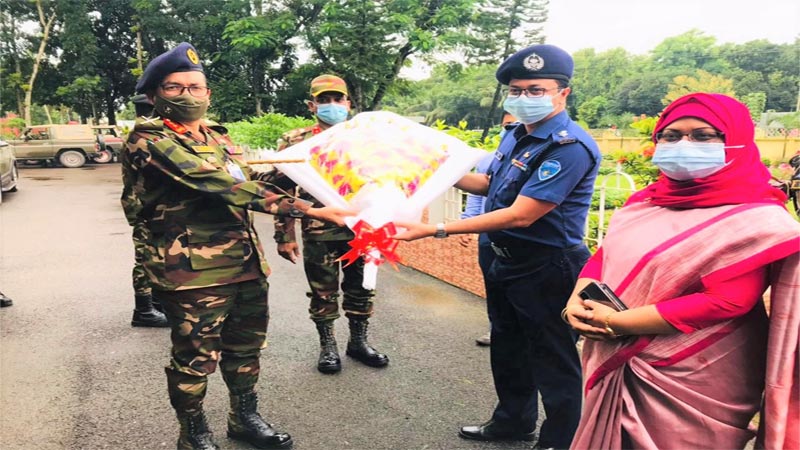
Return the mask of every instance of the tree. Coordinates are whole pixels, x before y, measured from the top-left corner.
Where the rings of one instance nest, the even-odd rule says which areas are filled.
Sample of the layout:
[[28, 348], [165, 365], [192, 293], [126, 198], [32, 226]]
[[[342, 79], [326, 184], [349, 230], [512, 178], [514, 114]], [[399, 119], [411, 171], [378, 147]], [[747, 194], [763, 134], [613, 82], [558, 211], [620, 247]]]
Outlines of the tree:
[[758, 92], [754, 93], [751, 93], [741, 97], [741, 101], [747, 106], [750, 112], [751, 117], [754, 122], [760, 121], [762, 115], [765, 110], [766, 100], [766, 94], [763, 92]]
[[445, 50], [454, 46], [457, 40], [457, 31], [467, 23], [472, 13], [473, 0], [339, 0], [326, 3], [317, 22], [306, 30], [306, 42], [312, 50], [322, 72], [332, 72], [342, 76], [348, 84], [352, 104], [355, 111], [379, 109], [386, 93], [411, 55], [429, 53], [435, 50]]
[[716, 41], [715, 37], [705, 35], [700, 30], [694, 29], [677, 36], [664, 39], [661, 43], [656, 46], [652, 52], [653, 62], [663, 67], [694, 68], [706, 68], [707, 65], [716, 66], [716, 59], [712, 50]]
[[[466, 56], [468, 61], [479, 64], [497, 65], [518, 50], [521, 42], [523, 47], [544, 42], [541, 24], [547, 20], [549, 0], [480, 0], [477, 5], [474, 17], [466, 32], [469, 38], [460, 49]], [[493, 95], [484, 120], [482, 139], [485, 139], [490, 128], [498, 122], [500, 118], [495, 118], [498, 105], [500, 101], [502, 85], [496, 81]]]
[[662, 100], [662, 104], [666, 106], [676, 99], [690, 93], [696, 92], [717, 93], [734, 96], [733, 84], [732, 80], [717, 76], [703, 70], [697, 70], [697, 76], [678, 75], [670, 84], [668, 92]]
[[43, 0], [35, 0], [36, 7], [39, 21], [42, 31], [42, 35], [39, 42], [39, 46], [35, 57], [27, 85], [22, 86], [25, 92], [25, 96], [23, 104], [24, 118], [26, 125], [31, 125], [31, 110], [33, 89], [39, 71], [40, 65], [45, 55], [45, 51], [52, 28], [56, 18], [56, 13], [51, 4], [43, 5]]
[[[621, 48], [615, 48], [602, 53], [596, 54], [593, 49], [585, 49], [575, 52], [573, 56], [575, 66], [573, 76], [570, 82], [573, 91], [568, 98], [573, 113], [578, 113], [578, 108], [574, 105], [580, 105], [589, 100], [601, 96], [608, 100], [616, 97], [618, 89], [626, 80], [630, 79], [643, 64], [641, 57], [636, 57]], [[603, 108], [611, 108], [611, 101]], [[620, 113], [626, 110], [616, 111]]]
[[601, 124], [598, 122], [606, 110], [609, 101], [603, 96], [596, 96], [584, 102], [577, 108], [578, 110], [577, 119], [586, 123], [590, 127], [596, 127]]
[[262, 3], [257, 1], [252, 5], [252, 15], [228, 23], [225, 28], [222, 37], [230, 41], [233, 48], [245, 58], [249, 67], [250, 80], [256, 115], [262, 115], [267, 68], [272, 64], [280, 61], [279, 69], [275, 75], [281, 78], [289, 72], [293, 65], [293, 47], [288, 43], [300, 30], [317, 18], [322, 9], [322, 2], [288, 1], [282, 6], [268, 4], [268, 11], [264, 10]]

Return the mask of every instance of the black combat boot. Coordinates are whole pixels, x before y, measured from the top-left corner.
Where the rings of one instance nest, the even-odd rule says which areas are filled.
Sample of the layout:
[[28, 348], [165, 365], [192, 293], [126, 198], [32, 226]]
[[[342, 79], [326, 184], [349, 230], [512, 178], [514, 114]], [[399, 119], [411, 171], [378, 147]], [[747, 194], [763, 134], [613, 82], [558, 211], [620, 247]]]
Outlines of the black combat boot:
[[369, 366], [376, 367], [381, 367], [385, 366], [389, 363], [389, 359], [387, 355], [379, 353], [367, 343], [367, 338], [368, 320], [365, 316], [364, 318], [349, 318], [350, 332], [350, 338], [348, 342], [346, 353], [349, 356]]
[[280, 449], [292, 447], [293, 441], [289, 434], [278, 432], [269, 423], [265, 422], [257, 411], [257, 394], [251, 391], [238, 395], [230, 394], [231, 410], [228, 417], [228, 429], [227, 434], [229, 438], [240, 440], [244, 441], [260, 449]]
[[135, 297], [135, 307], [133, 314], [131, 325], [135, 327], [168, 327], [169, 324], [165, 315], [154, 308], [151, 295], [145, 295], [137, 294]]
[[180, 412], [177, 415], [180, 425], [180, 433], [177, 445], [177, 450], [218, 450], [219, 448], [213, 440], [213, 435], [208, 426], [206, 418], [202, 410], [194, 413]]
[[334, 333], [334, 326], [333, 321], [327, 321], [323, 322], [317, 322], [316, 325], [320, 339], [320, 352], [317, 365], [318, 372], [326, 373], [335, 373], [341, 371], [341, 362]]
[[9, 307], [13, 305], [13, 300], [5, 296], [1, 291], [0, 293], [0, 307]]
[[157, 298], [151, 295], [151, 302], [153, 309], [161, 313], [165, 313], [163, 306]]

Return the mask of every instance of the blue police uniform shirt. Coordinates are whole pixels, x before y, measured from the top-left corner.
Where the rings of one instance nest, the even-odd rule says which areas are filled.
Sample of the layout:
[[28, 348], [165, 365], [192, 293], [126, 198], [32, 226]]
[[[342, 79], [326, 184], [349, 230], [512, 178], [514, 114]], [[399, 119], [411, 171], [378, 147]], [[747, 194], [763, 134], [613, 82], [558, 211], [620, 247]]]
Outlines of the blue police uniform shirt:
[[[462, 219], [478, 216], [484, 212], [485, 202], [485, 196], [472, 194], [468, 193], [465, 208], [460, 217]], [[475, 168], [475, 173], [482, 174], [486, 173], [493, 159], [493, 153], [489, 153], [478, 162]]]
[[501, 246], [512, 246], [520, 241], [563, 248], [582, 243], [588, 211], [601, 158], [600, 152], [594, 140], [563, 111], [537, 127], [531, 134], [527, 134], [524, 124], [519, 126], [504, 137], [495, 153], [495, 158], [487, 172], [491, 178], [485, 206], [485, 212], [510, 207], [519, 195], [556, 204], [555, 208], [526, 228], [516, 228], [488, 233], [489, 240]]

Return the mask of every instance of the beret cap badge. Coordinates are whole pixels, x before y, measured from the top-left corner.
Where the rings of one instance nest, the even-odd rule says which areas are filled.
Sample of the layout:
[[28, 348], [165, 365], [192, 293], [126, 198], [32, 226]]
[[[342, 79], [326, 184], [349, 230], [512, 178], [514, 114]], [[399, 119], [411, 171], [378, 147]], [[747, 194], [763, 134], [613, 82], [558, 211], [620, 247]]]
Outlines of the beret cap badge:
[[191, 62], [195, 64], [199, 64], [199, 58], [196, 52], [191, 48], [190, 48], [186, 50], [186, 55]]
[[535, 53], [531, 53], [530, 55], [525, 58], [523, 62], [523, 66], [527, 69], [531, 71], [538, 71], [542, 69], [545, 64], [543, 59], [539, 55]]

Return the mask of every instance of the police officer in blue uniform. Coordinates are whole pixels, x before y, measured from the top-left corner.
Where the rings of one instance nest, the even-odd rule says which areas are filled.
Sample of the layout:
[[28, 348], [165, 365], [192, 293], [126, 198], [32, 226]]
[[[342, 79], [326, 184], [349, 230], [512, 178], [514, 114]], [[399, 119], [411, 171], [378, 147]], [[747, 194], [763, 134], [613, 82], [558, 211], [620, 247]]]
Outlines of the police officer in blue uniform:
[[397, 235], [396, 239], [409, 240], [430, 236], [442, 238], [449, 234], [486, 233], [492, 251], [479, 253], [479, 261], [484, 277], [491, 328], [491, 364], [498, 402], [491, 419], [480, 425], [462, 427], [459, 434], [462, 438], [486, 441], [507, 440], [534, 441], [538, 416], [538, 393], [542, 396], [546, 417], [539, 432], [536, 448], [568, 448], [578, 424], [581, 407], [581, 370], [576, 346], [577, 334], [559, 318], [580, 271], [590, 254], [583, 241], [584, 228], [601, 156], [594, 140], [570, 118], [565, 110], [573, 68], [572, 57], [560, 48], [550, 45], [534, 45], [518, 51], [503, 62], [496, 72], [496, 78], [507, 87], [504, 108], [522, 122], [505, 135], [486, 174], [467, 174], [455, 185], [468, 192], [487, 196], [484, 215], [444, 224], [401, 223], [407, 230]]

